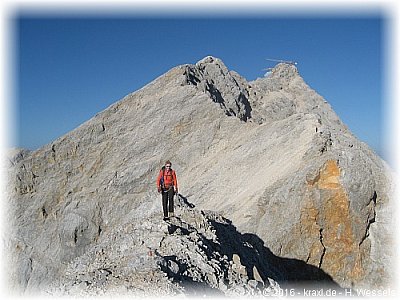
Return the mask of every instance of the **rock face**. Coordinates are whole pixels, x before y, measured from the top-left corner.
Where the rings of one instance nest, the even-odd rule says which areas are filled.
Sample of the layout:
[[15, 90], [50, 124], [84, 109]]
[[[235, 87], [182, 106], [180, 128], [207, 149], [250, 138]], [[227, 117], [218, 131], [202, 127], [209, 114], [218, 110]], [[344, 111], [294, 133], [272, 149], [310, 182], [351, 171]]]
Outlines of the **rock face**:
[[[193, 286], [204, 287], [225, 294], [279, 289], [279, 285], [323, 280], [342, 287], [384, 288], [391, 284], [392, 272], [390, 262], [393, 256], [391, 196], [394, 188], [390, 172], [383, 161], [353, 135], [340, 120], [328, 103], [305, 83], [294, 65], [279, 63], [268, 77], [248, 82], [238, 74], [228, 70], [220, 59], [207, 57], [193, 65], [175, 67], [146, 86], [122, 99], [66, 135], [35, 151], [16, 151], [10, 159], [7, 215], [10, 225], [7, 234], [11, 284], [25, 291], [45, 290], [54, 293], [101, 293], [107, 291], [137, 292], [146, 287], [156, 287], [159, 294], [187, 293]], [[182, 197], [197, 207], [183, 209], [171, 225], [162, 224], [160, 197], [155, 190], [155, 179], [165, 159], [170, 159], [177, 173]], [[147, 282], [142, 272], [152, 272], [154, 282]], [[205, 226], [207, 234], [198, 232]]]
[[[251, 267], [258, 272], [258, 267], [262, 272], [266, 268], [263, 257], [258, 253], [258, 249], [266, 251], [262, 243], [250, 240], [238, 232], [230, 221], [212, 212], [199, 211], [183, 197], [179, 197], [176, 207], [177, 217], [172, 217], [169, 222], [160, 222], [159, 210], [155, 204], [139, 217], [132, 217], [130, 221], [115, 228], [112, 233], [88, 249], [85, 254], [74, 259], [68, 264], [60, 281], [53, 282], [47, 292], [53, 295], [66, 295], [81, 296], [133, 294], [137, 296], [158, 296], [187, 294], [200, 296], [204, 294], [221, 295], [278, 295], [282, 291], [276, 281], [267, 276], [279, 277], [279, 273], [268, 269], [262, 273], [264, 278], [247, 269]], [[244, 243], [249, 244], [249, 250], [242, 253], [247, 265], [242, 265], [236, 261], [238, 254], [231, 254], [236, 251], [241, 252]], [[224, 227], [224, 230], [217, 230], [218, 226]], [[234, 235], [236, 240], [230, 240]], [[266, 253], [273, 259], [271, 253]]]

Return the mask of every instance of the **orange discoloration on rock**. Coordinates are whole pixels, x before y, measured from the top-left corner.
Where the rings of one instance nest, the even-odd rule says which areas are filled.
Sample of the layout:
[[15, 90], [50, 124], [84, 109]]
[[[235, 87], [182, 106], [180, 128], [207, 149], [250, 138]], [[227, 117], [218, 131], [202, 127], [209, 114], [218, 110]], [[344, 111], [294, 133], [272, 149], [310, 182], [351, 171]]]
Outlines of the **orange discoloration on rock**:
[[336, 189], [340, 189], [341, 187], [339, 180], [340, 172], [339, 167], [338, 167], [336, 162], [332, 160], [331, 160], [326, 163], [326, 164], [322, 171], [320, 172], [318, 182], [317, 180], [317, 185], [319, 189], [331, 190]]
[[321, 259], [321, 246], [325, 249], [320, 267], [327, 273], [333, 277], [350, 278], [355, 281], [363, 276], [362, 258], [363, 254], [360, 252], [359, 243], [355, 237], [352, 228], [352, 222], [349, 199], [343, 187], [340, 182], [340, 170], [336, 161], [331, 160], [326, 163], [314, 180], [308, 182], [309, 189], [319, 193], [320, 202], [319, 209], [313, 203], [316, 199], [307, 200], [302, 211], [300, 225], [306, 236], [315, 240], [318, 234], [319, 245], [314, 242], [310, 249], [309, 257], [311, 262], [315, 265], [318, 260], [318, 254]]

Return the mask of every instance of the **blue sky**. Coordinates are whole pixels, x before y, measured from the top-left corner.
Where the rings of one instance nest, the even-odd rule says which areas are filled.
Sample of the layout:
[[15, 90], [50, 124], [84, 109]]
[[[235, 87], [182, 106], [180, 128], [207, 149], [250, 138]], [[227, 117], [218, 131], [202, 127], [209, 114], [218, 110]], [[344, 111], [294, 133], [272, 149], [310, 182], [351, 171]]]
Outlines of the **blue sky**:
[[253, 80], [264, 75], [264, 68], [274, 66], [266, 58], [297, 60], [300, 73], [306, 82], [329, 102], [339, 116], [356, 136], [367, 143], [379, 154], [384, 155], [383, 129], [384, 107], [387, 103], [387, 95], [384, 90], [386, 22], [385, 16], [378, 11], [376, 13], [332, 16], [314, 14], [309, 16], [275, 16], [266, 14], [211, 16], [199, 16], [121, 15], [103, 16], [41, 15], [17, 14], [13, 20], [15, 48], [15, 72], [16, 136], [12, 146], [36, 149], [50, 142], [78, 126], [127, 94], [140, 88], [176, 65], [196, 62], [206, 56], [211, 55], [221, 58], [229, 69], [236, 71], [248, 80]]

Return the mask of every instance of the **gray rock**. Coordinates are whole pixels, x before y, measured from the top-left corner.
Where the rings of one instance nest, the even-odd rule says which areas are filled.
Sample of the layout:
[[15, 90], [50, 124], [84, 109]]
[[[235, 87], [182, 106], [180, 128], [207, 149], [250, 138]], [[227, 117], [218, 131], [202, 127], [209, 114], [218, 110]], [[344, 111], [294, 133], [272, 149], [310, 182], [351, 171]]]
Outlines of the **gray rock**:
[[[268, 77], [249, 82], [225, 66], [221, 60], [208, 56], [196, 64], [175, 67], [141, 89], [125, 97], [69, 133], [35, 151], [18, 151], [10, 156], [8, 170], [6, 247], [10, 286], [26, 292], [51, 290], [53, 294], [64, 293], [95, 295], [122, 291], [143, 296], [148, 287], [154, 295], [173, 295], [190, 292], [190, 286], [204, 287], [230, 295], [248, 289], [247, 280], [282, 282], [324, 280], [343, 287], [381, 288], [391, 285], [393, 249], [392, 239], [393, 219], [392, 197], [394, 186], [390, 169], [368, 146], [357, 139], [340, 120], [328, 103], [305, 83], [293, 65], [278, 64]], [[181, 192], [196, 208], [186, 203], [176, 204], [184, 217], [175, 219], [170, 225], [162, 224], [161, 200], [155, 189], [155, 178], [165, 159], [170, 159], [177, 173]], [[242, 277], [233, 271], [228, 262], [234, 253], [240, 255]], [[111, 270], [110, 275], [88, 279], [99, 270]], [[170, 274], [163, 268], [169, 260], [170, 265]]]
[[253, 269], [253, 276], [255, 281], [256, 279], [256, 281], [261, 283], [264, 284], [264, 282], [256, 266], [254, 266]]

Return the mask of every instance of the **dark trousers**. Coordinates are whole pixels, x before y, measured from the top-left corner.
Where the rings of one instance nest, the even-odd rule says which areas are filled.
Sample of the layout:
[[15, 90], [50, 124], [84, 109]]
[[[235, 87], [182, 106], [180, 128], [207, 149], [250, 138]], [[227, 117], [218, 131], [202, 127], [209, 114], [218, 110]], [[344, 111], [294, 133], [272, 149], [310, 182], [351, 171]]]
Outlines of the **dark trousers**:
[[168, 217], [168, 212], [174, 213], [174, 190], [175, 189], [171, 188], [167, 190], [162, 192], [162, 201], [164, 217]]

